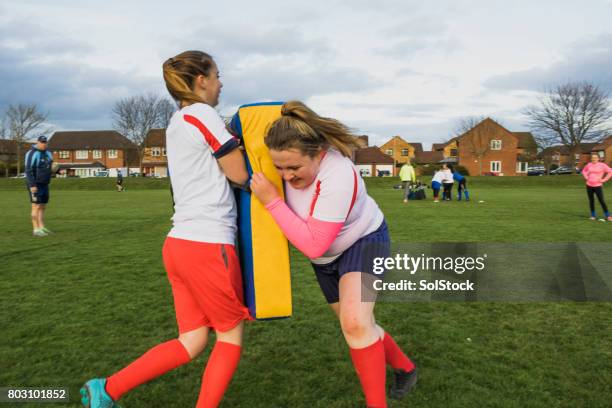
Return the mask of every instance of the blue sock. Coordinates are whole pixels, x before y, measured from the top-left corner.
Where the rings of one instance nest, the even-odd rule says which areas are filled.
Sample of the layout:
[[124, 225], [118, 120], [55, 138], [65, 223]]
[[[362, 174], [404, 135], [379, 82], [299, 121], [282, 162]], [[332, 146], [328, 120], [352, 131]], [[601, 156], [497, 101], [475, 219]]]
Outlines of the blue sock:
[[605, 217], [608, 218], [610, 216], [609, 212], [606, 211], [605, 213]]
[[469, 193], [466, 189], [464, 192], [466, 200], [469, 200]]
[[596, 217], [596, 212], [594, 211], [591, 212], [591, 217]]

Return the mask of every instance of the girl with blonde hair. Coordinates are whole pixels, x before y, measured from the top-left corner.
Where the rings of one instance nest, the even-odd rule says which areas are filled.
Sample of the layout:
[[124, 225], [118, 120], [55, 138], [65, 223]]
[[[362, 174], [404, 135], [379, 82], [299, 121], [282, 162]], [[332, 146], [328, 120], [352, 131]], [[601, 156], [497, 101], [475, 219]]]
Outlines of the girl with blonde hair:
[[390, 364], [396, 374], [390, 396], [402, 398], [416, 382], [416, 367], [395, 342], [376, 322], [374, 315], [375, 295], [368, 291], [374, 278], [371, 260], [375, 257], [388, 257], [390, 252], [389, 235], [383, 214], [376, 203], [367, 193], [365, 185], [350, 158], [359, 141], [344, 124], [334, 119], [321, 117], [301, 102], [291, 101], [282, 106], [282, 116], [271, 125], [265, 141], [273, 161], [285, 184], [285, 202], [281, 197], [273, 184], [261, 173], [254, 174], [251, 183], [252, 191], [269, 212], [292, 244], [310, 259], [323, 294], [338, 318], [363, 390], [368, 407], [387, 407], [385, 384], [386, 364]]
[[236, 235], [236, 204], [228, 180], [240, 184], [246, 183], [248, 176], [243, 156], [237, 148], [239, 143], [226, 129], [224, 122], [214, 108], [218, 102], [222, 86], [217, 66], [211, 56], [201, 51], [187, 51], [167, 60], [163, 65], [163, 73], [167, 89], [179, 106], [179, 110], [173, 115], [166, 131], [168, 165], [174, 197], [173, 225], [163, 246], [163, 261], [172, 290], [179, 334], [177, 338], [155, 346], [125, 368], [106, 378], [91, 379], [81, 389], [83, 406], [94, 408], [119, 406], [115, 403], [128, 391], [194, 359], [205, 349], [211, 329], [216, 331], [216, 341], [204, 371], [197, 407], [210, 408], [218, 406], [239, 362], [242, 346], [243, 321], [251, 318], [243, 302], [242, 281], [239, 263], [234, 246]]

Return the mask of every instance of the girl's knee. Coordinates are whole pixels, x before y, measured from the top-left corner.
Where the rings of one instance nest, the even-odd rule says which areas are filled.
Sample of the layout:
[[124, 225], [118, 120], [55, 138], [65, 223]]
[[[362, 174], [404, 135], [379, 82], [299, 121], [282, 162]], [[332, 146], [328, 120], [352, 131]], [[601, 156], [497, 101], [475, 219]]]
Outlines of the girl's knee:
[[181, 334], [178, 339], [187, 351], [191, 359], [195, 358], [203, 351], [206, 346], [208, 338], [208, 330], [204, 331], [198, 329], [194, 331], [186, 333]]
[[244, 326], [244, 322], [240, 322], [238, 325], [231, 329], [223, 332], [219, 331], [216, 332], [217, 340], [222, 342], [234, 344], [242, 347], [242, 342]]
[[348, 337], [355, 338], [360, 338], [366, 336], [372, 327], [372, 322], [369, 320], [360, 319], [358, 316], [349, 314], [341, 314], [340, 322], [343, 333]]

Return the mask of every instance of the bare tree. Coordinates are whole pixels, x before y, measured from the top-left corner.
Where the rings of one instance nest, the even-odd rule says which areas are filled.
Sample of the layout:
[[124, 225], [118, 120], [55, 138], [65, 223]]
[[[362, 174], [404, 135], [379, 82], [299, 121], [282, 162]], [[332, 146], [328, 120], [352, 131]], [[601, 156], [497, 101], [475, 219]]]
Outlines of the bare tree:
[[145, 138], [151, 129], [166, 126], [168, 119], [168, 108], [169, 100], [152, 94], [144, 94], [122, 99], [116, 102], [112, 110], [114, 126], [117, 131], [125, 136], [136, 145], [138, 153], [140, 174], [142, 174], [142, 164], [145, 148]]
[[6, 121], [6, 117], [4, 115], [1, 119], [0, 117], [0, 139], [6, 139], [8, 135], [8, 133]]
[[485, 116], [465, 116], [467, 117], [462, 117], [456, 120], [455, 124], [451, 133], [451, 137], [457, 137], [462, 135], [468, 132], [485, 119]]
[[[2, 157], [5, 159], [1, 161], [5, 169], [5, 177], [9, 177], [10, 154], [11, 153], [8, 148], [8, 146], [7, 145], [7, 150], [4, 155], [0, 151], [0, 157]], [[3, 116], [0, 120], [0, 140], [4, 140], [7, 136], [8, 132], [7, 131], [6, 123], [6, 119], [4, 115]]]
[[528, 118], [530, 127], [538, 132], [537, 141], [542, 148], [557, 144], [568, 146], [571, 158], [579, 151], [581, 143], [590, 142], [599, 142], [609, 131], [609, 121], [612, 117], [608, 95], [596, 86], [587, 82], [569, 82], [545, 91], [538, 106], [532, 105], [525, 108], [524, 113]]
[[164, 98], [160, 103], [160, 119], [159, 126], [165, 129], [167, 128], [173, 115], [177, 110], [177, 105], [173, 102], [166, 98]]
[[9, 139], [13, 140], [16, 146], [17, 168], [17, 174], [21, 173], [21, 149], [23, 144], [30, 138], [42, 135], [49, 133], [50, 129], [43, 127], [48, 115], [39, 112], [36, 104], [26, 105], [27, 104], [9, 105], [6, 114], [6, 125]]

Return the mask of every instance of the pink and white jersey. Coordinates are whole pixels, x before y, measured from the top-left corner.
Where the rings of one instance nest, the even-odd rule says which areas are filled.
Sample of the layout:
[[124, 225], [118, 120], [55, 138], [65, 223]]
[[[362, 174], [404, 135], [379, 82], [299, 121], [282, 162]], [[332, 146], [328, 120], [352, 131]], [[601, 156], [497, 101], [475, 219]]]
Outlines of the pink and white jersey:
[[224, 122], [214, 108], [202, 103], [196, 103], [181, 109], [174, 114], [166, 131], [168, 167], [175, 203], [175, 213], [172, 218], [173, 227], [167, 236], [200, 242], [235, 244], [236, 220], [237, 216], [235, 198], [231, 188], [216, 159], [236, 148], [238, 142], [227, 130]]
[[331, 262], [339, 256], [359, 239], [375, 231], [383, 223], [384, 216], [377, 204], [367, 193], [365, 184], [351, 160], [335, 150], [330, 149], [320, 163], [319, 171], [315, 180], [311, 185], [304, 189], [295, 189], [285, 182], [286, 201], [289, 207], [305, 222], [309, 215], [318, 220], [336, 223], [340, 222], [344, 223], [337, 237], [323, 256], [310, 260], [316, 264], [326, 264]]

